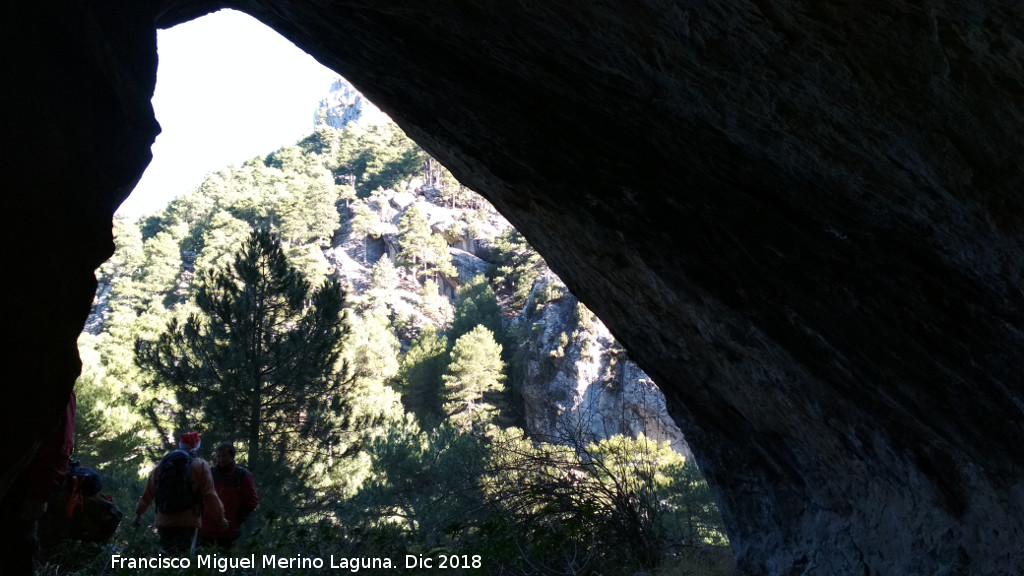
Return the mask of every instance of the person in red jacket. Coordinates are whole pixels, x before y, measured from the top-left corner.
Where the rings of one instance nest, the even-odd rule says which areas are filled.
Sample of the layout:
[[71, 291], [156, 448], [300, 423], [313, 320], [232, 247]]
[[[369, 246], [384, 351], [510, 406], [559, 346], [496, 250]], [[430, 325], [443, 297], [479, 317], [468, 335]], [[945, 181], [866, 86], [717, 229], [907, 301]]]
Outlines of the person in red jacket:
[[226, 550], [232, 548], [240, 536], [242, 525], [253, 511], [258, 507], [259, 501], [255, 485], [253, 474], [235, 463], [236, 449], [232, 443], [224, 442], [216, 447], [216, 466], [211, 470], [217, 494], [223, 504], [225, 517], [230, 521], [230, 526], [227, 530], [219, 529], [212, 517], [208, 519], [205, 514], [199, 533], [200, 542], [206, 545], [215, 545]]
[[67, 471], [74, 442], [74, 429], [77, 399], [72, 391], [65, 409], [52, 432], [44, 438], [28, 465], [17, 477], [0, 502], [0, 576], [30, 576], [34, 574], [33, 557], [38, 548], [37, 527], [39, 518], [45, 513], [47, 500], [60, 485]]
[[[198, 433], [191, 432], [182, 434], [178, 449], [191, 455], [190, 467], [191, 489], [196, 503], [189, 508], [176, 512], [162, 512], [157, 510], [154, 525], [157, 530], [162, 549], [169, 554], [187, 554], [194, 546], [198, 529], [204, 521], [204, 512], [209, 515], [207, 521], [225, 530], [230, 526], [224, 515], [223, 506], [216, 493], [209, 465], [196, 454], [202, 442]], [[150, 475], [144, 492], [137, 502], [134, 525], [141, 526], [141, 517], [156, 499], [158, 478], [160, 467], [156, 467]]]

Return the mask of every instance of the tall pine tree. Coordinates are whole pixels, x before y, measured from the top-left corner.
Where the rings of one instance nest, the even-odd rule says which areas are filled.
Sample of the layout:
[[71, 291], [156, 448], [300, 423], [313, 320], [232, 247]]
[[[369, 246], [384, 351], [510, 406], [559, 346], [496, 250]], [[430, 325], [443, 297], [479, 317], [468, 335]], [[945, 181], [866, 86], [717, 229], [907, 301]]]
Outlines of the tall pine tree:
[[247, 238], [231, 266], [201, 273], [195, 301], [199, 310], [182, 324], [173, 319], [157, 341], [136, 341], [136, 361], [141, 367], [151, 369], [159, 382], [171, 387], [187, 419], [203, 418], [192, 425], [226, 440], [244, 439], [252, 468], [297, 448], [301, 442], [303, 451], [323, 449], [335, 439], [343, 404], [344, 369], [338, 369], [342, 339], [347, 330], [342, 311], [344, 295], [338, 283], [327, 280], [315, 290], [289, 262], [278, 238], [269, 232], [256, 230]]
[[451, 360], [447, 372], [443, 377], [444, 385], [444, 410], [449, 416], [453, 424], [463, 429], [472, 429], [474, 425], [491, 421], [497, 409], [495, 402], [495, 395], [503, 391], [504, 372], [504, 364], [501, 358], [502, 347], [496, 342], [491, 331], [482, 325], [477, 326], [456, 340], [451, 353]]

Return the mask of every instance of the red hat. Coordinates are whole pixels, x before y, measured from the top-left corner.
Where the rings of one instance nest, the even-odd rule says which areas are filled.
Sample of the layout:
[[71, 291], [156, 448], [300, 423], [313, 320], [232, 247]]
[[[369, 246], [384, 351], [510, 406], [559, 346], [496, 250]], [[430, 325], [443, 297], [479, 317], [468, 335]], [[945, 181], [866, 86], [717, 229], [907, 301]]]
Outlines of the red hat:
[[191, 451], [199, 448], [201, 441], [199, 434], [195, 432], [191, 432], [187, 433], [183, 433], [179, 444], [179, 448], [187, 451]]

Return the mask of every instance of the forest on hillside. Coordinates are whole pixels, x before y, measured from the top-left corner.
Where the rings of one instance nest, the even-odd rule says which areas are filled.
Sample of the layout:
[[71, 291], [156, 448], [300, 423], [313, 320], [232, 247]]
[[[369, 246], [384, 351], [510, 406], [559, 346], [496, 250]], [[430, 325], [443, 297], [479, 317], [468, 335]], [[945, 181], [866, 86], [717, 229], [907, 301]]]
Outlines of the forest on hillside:
[[[105, 491], [130, 518], [149, 472], [183, 431], [202, 435], [206, 459], [217, 442], [230, 440], [239, 448], [239, 462], [255, 473], [261, 506], [247, 523], [237, 555], [270, 553], [285, 557], [391, 558], [452, 556], [463, 559], [455, 573], [540, 574], [726, 573], [727, 541], [710, 491], [694, 464], [663, 443], [641, 435], [596, 439], [570, 428], [545, 438], [525, 432], [519, 388], [528, 376], [517, 359], [534, 325], [512, 321], [525, 309], [535, 311], [567, 295], [564, 286], [552, 278], [541, 257], [478, 195], [465, 187], [392, 124], [322, 128], [295, 144], [212, 174], [198, 188], [139, 221], [114, 220], [115, 254], [98, 272], [99, 288], [92, 315], [78, 343], [84, 366], [77, 387], [76, 459], [104, 474]], [[159, 554], [155, 536], [124, 521], [107, 547], [65, 544], [47, 551], [41, 567], [49, 574], [127, 574], [133, 571], [109, 567], [110, 549], [138, 557]], [[562, 347], [592, 328], [593, 314], [578, 303], [574, 330], [562, 333]], [[458, 262], [453, 247], [487, 244], [487, 261]], [[345, 266], [369, 270], [357, 279], [338, 272]], [[449, 218], [439, 227], [434, 208], [445, 208]]]

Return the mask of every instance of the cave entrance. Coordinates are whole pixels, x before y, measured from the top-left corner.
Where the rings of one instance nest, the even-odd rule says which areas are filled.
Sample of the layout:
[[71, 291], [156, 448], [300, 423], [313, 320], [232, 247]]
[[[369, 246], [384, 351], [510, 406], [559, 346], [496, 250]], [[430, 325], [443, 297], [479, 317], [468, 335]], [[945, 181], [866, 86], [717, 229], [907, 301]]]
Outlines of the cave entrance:
[[[510, 379], [556, 381], [561, 374], [591, 372], [594, 383], [578, 399], [539, 409], [531, 422], [522, 403], [505, 407], [500, 425], [548, 426], [548, 431], [533, 438], [565, 440], [576, 449], [567, 451], [505, 431], [458, 435], [435, 420], [446, 407], [417, 405], [416, 395], [424, 393], [424, 374], [433, 371], [434, 395], [444, 388], [459, 339], [442, 351], [425, 340], [415, 319], [436, 314], [442, 325], [458, 323], [459, 313], [425, 290], [391, 298], [367, 293], [385, 286], [418, 281], [425, 261], [414, 261], [406, 272], [379, 270], [374, 261], [402, 259], [404, 216], [410, 206], [430, 202], [457, 212], [448, 224], [427, 218], [431, 233], [460, 248], [459, 283], [469, 285], [461, 270], [488, 272], [488, 265], [471, 247], [494, 250], [494, 237], [485, 246], [478, 234], [496, 221], [473, 193], [450, 181], [453, 192], [438, 189], [442, 176], [405, 174], [395, 182], [385, 178], [415, 157], [393, 132], [377, 133], [386, 157], [359, 158], [358, 175], [330, 164], [328, 185], [354, 188], [352, 197], [335, 196], [332, 204], [354, 228], [356, 203], [369, 209], [379, 222], [362, 234], [373, 238], [335, 260], [363, 270], [363, 280], [347, 277], [349, 293], [357, 297], [353, 323], [360, 353], [350, 358], [367, 399], [361, 409], [388, 407], [390, 421], [374, 435], [382, 450], [348, 466], [331, 467], [359, 444], [334, 437], [322, 460], [300, 461], [304, 473], [316, 474], [315, 487], [270, 467], [258, 470], [265, 511], [305, 509], [318, 504], [309, 494], [326, 490], [364, 510], [361, 518], [302, 513], [295, 522], [363, 522], [368, 532], [416, 545], [495, 549], [540, 527], [498, 505], [512, 501], [540, 512], [548, 505], [561, 511], [559, 532], [542, 535], [557, 552], [583, 546], [582, 562], [607, 560], [608, 550], [577, 541], [581, 534], [605, 534], [623, 564], [654, 566], [662, 556], [701, 544], [726, 542], [708, 487], [678, 452], [689, 453], [665, 409], [665, 400], [603, 328], [592, 328], [593, 318], [548, 271], [544, 282], [518, 295], [510, 278], [493, 302], [521, 300], [530, 313], [500, 311], [491, 338], [516, 353], [503, 356], [509, 363], [532, 349], [536, 367], [507, 367]], [[239, 12], [223, 11], [160, 32], [161, 67], [153, 103], [164, 131], [153, 147], [154, 159], [135, 191], [118, 212], [119, 252], [103, 267], [97, 309], [80, 345], [86, 368], [80, 388], [84, 412], [103, 421], [111, 443], [82, 446], [99, 460], [126, 448], [135, 454], [114, 472], [127, 478], [137, 474], [174, 430], [201, 429], [216, 444], [226, 427], [213, 425], [201, 406], [191, 413], [174, 412], [174, 389], [152, 385], [130, 360], [135, 338], [153, 341], [186, 306], [199, 269], [227, 264], [234, 253], [225, 246], [246, 224], [270, 223], [294, 249], [300, 241], [292, 215], [317, 208], [317, 198], [302, 195], [323, 183], [304, 153], [335, 154], [349, 144], [314, 133], [314, 111], [335, 76], [268, 28]], [[667, 539], [624, 542], [607, 529], [611, 518], [633, 517], [635, 532], [671, 534]], [[436, 490], [398, 494], [365, 489], [375, 477], [397, 485], [426, 475]], [[258, 543], [279, 556], [309, 555], [308, 542], [273, 540]], [[326, 257], [292, 252], [306, 270], [322, 266]], [[107, 411], [117, 390], [130, 400], [113, 420]], [[337, 252], [338, 231], [308, 241]], [[479, 539], [479, 527], [501, 525], [498, 540]], [[524, 242], [497, 249], [531, 260]], [[621, 437], [605, 442], [578, 430], [583, 426]], [[402, 316], [410, 301], [435, 308], [431, 311]], [[558, 419], [558, 411], [583, 406], [569, 423]], [[125, 445], [120, 432], [150, 429]], [[481, 458], [504, 462], [505, 469], [480, 465]], [[360, 187], [369, 171], [382, 185]], [[516, 554], [544, 555], [551, 551], [521, 548]], [[490, 504], [488, 515], [472, 516], [483, 501]], [[251, 196], [236, 196], [247, 185], [260, 189]], [[215, 244], [221, 252], [216, 263], [207, 254]], [[714, 562], [731, 562], [727, 547]], [[465, 510], [466, 517], [452, 519], [450, 510]], [[421, 365], [409, 360], [413, 352], [423, 355]], [[567, 322], [564, 328], [546, 330], [555, 321]], [[587, 363], [587, 369], [569, 368], [571, 362]], [[483, 392], [475, 403], [494, 401]], [[614, 399], [635, 397], [631, 406]], [[425, 171], [440, 171], [425, 160]], [[431, 187], [417, 190], [414, 179]], [[132, 414], [131, 405], [148, 407]], [[469, 492], [478, 500], [459, 499]]]

